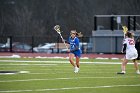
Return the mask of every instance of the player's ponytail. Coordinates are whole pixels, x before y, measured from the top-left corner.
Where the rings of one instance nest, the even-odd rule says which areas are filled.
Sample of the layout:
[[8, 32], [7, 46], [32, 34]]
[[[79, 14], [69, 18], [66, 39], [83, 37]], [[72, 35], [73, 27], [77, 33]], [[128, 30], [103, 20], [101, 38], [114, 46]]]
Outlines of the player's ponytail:
[[80, 32], [76, 34], [78, 38], [79, 37], [83, 37], [83, 34]]
[[133, 34], [131, 32], [127, 32], [125, 35], [130, 38], [133, 38]]

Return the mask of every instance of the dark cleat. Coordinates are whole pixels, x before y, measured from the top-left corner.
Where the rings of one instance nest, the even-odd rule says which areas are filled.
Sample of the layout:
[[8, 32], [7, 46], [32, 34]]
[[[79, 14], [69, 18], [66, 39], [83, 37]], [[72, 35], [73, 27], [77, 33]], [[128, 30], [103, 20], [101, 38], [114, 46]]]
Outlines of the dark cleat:
[[117, 74], [126, 74], [123, 72], [117, 72]]

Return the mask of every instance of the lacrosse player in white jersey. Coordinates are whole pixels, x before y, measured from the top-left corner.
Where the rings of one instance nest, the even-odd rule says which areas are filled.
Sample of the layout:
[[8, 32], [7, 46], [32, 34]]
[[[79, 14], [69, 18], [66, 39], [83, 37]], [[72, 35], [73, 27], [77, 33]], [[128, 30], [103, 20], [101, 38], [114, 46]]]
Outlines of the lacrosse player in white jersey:
[[138, 55], [137, 51], [135, 47], [135, 43], [133, 35], [131, 32], [127, 32], [125, 35], [125, 37], [123, 43], [123, 47], [121, 52], [124, 53], [125, 52], [126, 53], [121, 66], [122, 71], [117, 73], [118, 74], [125, 74], [126, 72], [126, 66], [128, 62], [128, 60], [132, 60], [134, 62], [134, 66], [136, 69], [136, 73], [139, 74], [140, 74], [138, 64], [136, 60], [136, 59], [138, 56]]

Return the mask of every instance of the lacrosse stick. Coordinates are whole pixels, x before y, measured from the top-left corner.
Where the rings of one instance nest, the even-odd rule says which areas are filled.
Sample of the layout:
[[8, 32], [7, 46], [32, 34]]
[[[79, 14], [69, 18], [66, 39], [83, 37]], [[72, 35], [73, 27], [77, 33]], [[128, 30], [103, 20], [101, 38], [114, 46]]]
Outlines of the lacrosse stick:
[[65, 41], [62, 36], [61, 33], [60, 27], [61, 26], [58, 25], [54, 26], [54, 30], [59, 34], [66, 48], [67, 50], [68, 48], [66, 44]]
[[127, 34], [128, 28], [126, 26], [122, 26], [124, 35], [124, 39], [125, 37], [126, 32]]

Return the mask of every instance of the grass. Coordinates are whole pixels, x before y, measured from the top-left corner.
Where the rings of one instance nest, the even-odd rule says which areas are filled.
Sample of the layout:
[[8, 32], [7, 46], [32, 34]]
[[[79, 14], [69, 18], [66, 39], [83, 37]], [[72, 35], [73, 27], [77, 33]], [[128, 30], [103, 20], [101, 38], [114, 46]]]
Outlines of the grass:
[[[14, 60], [12, 59], [17, 60], [33, 61], [57, 61], [55, 62], [60, 61], [68, 61], [68, 59], [64, 58], [0, 58], [0, 60]], [[105, 61], [110, 62], [119, 62], [122, 60], [116, 59], [117, 60], [107, 59], [82, 59], [79, 61], [84, 62], [86, 61], [91, 62], [107, 62]]]
[[[127, 65], [127, 70], [125, 75], [117, 75], [116, 72], [120, 71], [120, 64], [96, 64], [93, 62], [120, 62], [120, 60], [102, 60], [86, 59], [82, 59], [81, 61], [86, 62], [91, 62], [90, 64], [88, 63], [83, 63], [81, 62], [80, 71], [79, 73], [74, 73], [72, 67], [69, 63], [67, 59], [37, 59], [29, 58], [11, 59], [3, 58], [5, 59], [0, 59], [0, 70], [21, 71], [28, 71], [31, 73], [20, 73], [8, 75], [0, 75], [0, 93], [52, 93], [113, 93], [140, 93], [140, 75], [136, 75], [133, 65]], [[14, 60], [17, 62], [6, 62], [3, 60]], [[67, 63], [57, 63], [62, 61]], [[31, 62], [33, 61], [41, 61], [39, 62]], [[51, 63], [53, 62], [51, 61], [57, 61], [55, 62]]]

